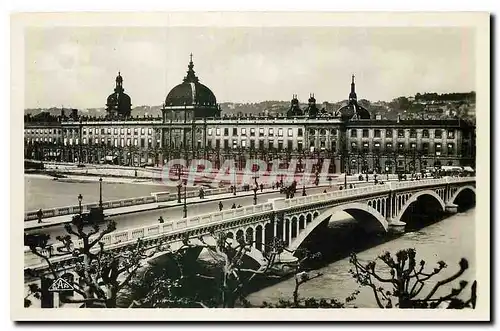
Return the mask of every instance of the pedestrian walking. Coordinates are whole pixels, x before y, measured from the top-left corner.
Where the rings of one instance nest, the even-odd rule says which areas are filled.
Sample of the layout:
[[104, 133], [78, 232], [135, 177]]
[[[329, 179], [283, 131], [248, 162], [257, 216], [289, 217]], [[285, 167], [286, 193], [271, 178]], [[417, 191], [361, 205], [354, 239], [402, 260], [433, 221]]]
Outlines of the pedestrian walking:
[[219, 211], [222, 211], [223, 207], [223, 205], [221, 201], [219, 201]]
[[42, 223], [43, 212], [42, 209], [39, 209], [37, 212], [38, 223]]
[[263, 185], [261, 182], [260, 187], [261, 192], [263, 192]]
[[234, 202], [231, 208], [232, 209], [236, 209], [236, 205]]
[[158, 220], [160, 224], [163, 223], [164, 223], [164, 220], [161, 215]]

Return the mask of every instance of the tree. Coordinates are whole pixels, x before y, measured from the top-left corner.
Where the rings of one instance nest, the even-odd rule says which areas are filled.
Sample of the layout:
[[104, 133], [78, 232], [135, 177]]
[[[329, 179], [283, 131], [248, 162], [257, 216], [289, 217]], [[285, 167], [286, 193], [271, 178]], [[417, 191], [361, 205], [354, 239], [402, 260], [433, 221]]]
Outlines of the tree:
[[124, 301], [129, 301], [128, 308], [175, 308], [201, 307], [214, 306], [213, 293], [210, 292], [210, 284], [208, 284], [205, 276], [199, 273], [200, 268], [196, 268], [192, 262], [192, 252], [197, 250], [197, 246], [192, 244], [187, 236], [183, 239], [181, 248], [174, 251], [169, 246], [164, 256], [168, 259], [161, 259], [161, 262], [154, 264], [143, 273], [135, 275], [130, 283], [129, 292], [124, 294]]
[[[210, 234], [210, 240], [201, 237], [190, 239], [184, 238], [182, 247], [175, 251], [170, 252], [170, 260], [174, 262], [168, 265], [153, 267], [151, 273], [141, 278], [131, 286], [133, 292], [131, 296], [135, 301], [134, 306], [151, 308], [166, 307], [216, 307], [231, 308], [235, 306], [239, 300], [244, 306], [249, 304], [245, 298], [252, 280], [259, 276], [266, 278], [280, 278], [290, 272], [299, 273], [301, 277], [294, 293], [295, 302], [298, 302], [298, 287], [304, 283], [321, 275], [304, 278], [303, 264], [307, 260], [318, 257], [304, 252], [300, 252], [301, 257], [294, 262], [279, 263], [278, 256], [286, 250], [282, 239], [274, 238], [268, 245], [264, 244], [264, 261], [256, 267], [248, 265], [245, 256], [250, 252], [254, 242], [249, 238], [238, 237], [235, 241], [223, 232]], [[190, 250], [206, 248], [214, 262], [213, 268], [209, 270], [203, 270], [192, 263], [193, 255], [190, 262], [187, 258]]]
[[[469, 282], [463, 280], [459, 282], [458, 288], [452, 288], [449, 294], [441, 296], [436, 296], [436, 292], [444, 285], [449, 284], [460, 277], [468, 268], [468, 262], [463, 257], [459, 263], [460, 269], [453, 275], [437, 282], [434, 285], [426, 295], [420, 295], [428, 281], [448, 266], [441, 260], [431, 272], [424, 272], [425, 261], [421, 260], [417, 265], [415, 249], [407, 249], [396, 252], [394, 260], [389, 251], [378, 257], [389, 269], [390, 279], [383, 271], [375, 269], [376, 261], [371, 261], [365, 264], [361, 263], [355, 253], [351, 254], [350, 261], [354, 268], [349, 271], [359, 284], [371, 288], [378, 306], [382, 308], [439, 308], [446, 303], [448, 308], [460, 309], [465, 308], [475, 308], [476, 302], [476, 290], [477, 284], [474, 280], [471, 290], [471, 297], [464, 301], [458, 297], [465, 288]], [[388, 285], [390, 289], [380, 286], [381, 284]]]
[[[65, 225], [66, 235], [57, 237], [57, 242], [63, 244], [59, 247], [48, 243], [50, 237], [46, 235], [25, 235], [25, 245], [29, 247], [32, 253], [43, 259], [48, 266], [49, 274], [53, 280], [59, 278], [59, 272], [52, 262], [54, 257], [71, 255], [74, 262], [72, 269], [77, 275], [79, 279], [71, 282], [74, 290], [82, 298], [74, 299], [61, 296], [61, 301], [65, 303], [82, 303], [84, 307], [104, 307], [111, 308], [116, 307], [116, 302], [119, 292], [125, 288], [141, 266], [143, 260], [164, 249], [160, 244], [152, 249], [147, 249], [140, 239], [133, 245], [123, 248], [120, 252], [104, 250], [103, 237], [117, 229], [114, 221], [108, 222], [105, 228], [101, 230], [98, 222], [87, 215], [75, 215], [71, 222]], [[44, 278], [44, 274], [29, 269], [25, 271], [28, 276]], [[34, 287], [30, 292], [37, 293]]]

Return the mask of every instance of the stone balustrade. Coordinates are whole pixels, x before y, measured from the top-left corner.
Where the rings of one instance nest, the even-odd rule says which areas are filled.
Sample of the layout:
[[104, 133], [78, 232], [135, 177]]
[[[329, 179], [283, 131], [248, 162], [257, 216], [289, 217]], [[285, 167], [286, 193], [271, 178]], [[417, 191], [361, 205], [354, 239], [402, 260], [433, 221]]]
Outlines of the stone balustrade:
[[[143, 227], [129, 229], [108, 234], [102, 237], [101, 242], [108, 246], [127, 242], [131, 242], [141, 238], [151, 237], [176, 231], [189, 227], [210, 224], [214, 224], [236, 218], [258, 213], [267, 212], [273, 210], [273, 203], [264, 203], [255, 205], [206, 214], [199, 215], [165, 223], [148, 225]], [[25, 266], [36, 265], [44, 262], [42, 258], [33, 254], [28, 248], [25, 248]], [[56, 252], [58, 248], [62, 247], [61, 243], [52, 245], [53, 251]], [[75, 247], [82, 247], [83, 243], [81, 239], [75, 243]], [[89, 239], [91, 240], [96, 239], [97, 235]], [[61, 257], [57, 257], [56, 260]]]

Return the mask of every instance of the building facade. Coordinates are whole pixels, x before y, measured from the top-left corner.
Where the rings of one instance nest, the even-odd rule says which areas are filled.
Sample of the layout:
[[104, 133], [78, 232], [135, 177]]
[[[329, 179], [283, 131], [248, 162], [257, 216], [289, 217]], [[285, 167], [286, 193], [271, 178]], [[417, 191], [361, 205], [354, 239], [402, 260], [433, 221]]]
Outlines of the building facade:
[[[108, 116], [104, 118], [90, 118], [81, 116], [61, 117], [36, 121], [25, 121], [25, 158], [32, 159], [90, 163], [111, 163], [137, 166], [141, 165], [160, 166], [169, 160], [181, 158], [186, 159], [203, 158], [212, 161], [213, 167], [219, 167], [227, 160], [234, 160], [239, 168], [243, 168], [247, 159], [264, 159], [270, 168], [274, 162], [280, 162], [284, 168], [294, 159], [298, 160], [300, 169], [308, 158], [318, 160], [318, 168], [326, 160], [330, 160], [329, 171], [336, 173], [372, 173], [419, 172], [429, 167], [438, 167], [447, 165], [475, 167], [475, 127], [461, 120], [403, 120], [391, 121], [371, 118], [370, 111], [358, 105], [353, 75], [348, 102], [335, 112], [319, 112], [313, 93], [309, 97], [307, 109], [300, 109], [296, 94], [292, 97], [290, 110], [282, 116], [257, 116], [233, 117], [221, 116], [221, 111], [211, 90], [200, 83], [194, 72], [191, 57], [187, 74], [182, 83], [173, 88], [167, 95], [162, 111], [162, 117], [141, 119], [130, 117], [125, 110], [117, 110], [122, 116]], [[121, 75], [116, 80], [118, 90], [123, 92]]]

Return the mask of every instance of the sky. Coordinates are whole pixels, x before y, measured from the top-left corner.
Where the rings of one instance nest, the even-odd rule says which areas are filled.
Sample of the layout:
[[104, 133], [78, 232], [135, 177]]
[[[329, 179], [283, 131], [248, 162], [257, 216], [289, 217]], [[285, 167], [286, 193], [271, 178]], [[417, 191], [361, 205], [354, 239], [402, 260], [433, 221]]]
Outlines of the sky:
[[405, 28], [323, 27], [125, 27], [30, 27], [25, 30], [25, 108], [70, 107], [82, 109], [104, 107], [107, 96], [113, 92], [116, 74], [121, 71], [125, 92], [131, 96], [133, 106], [148, 105], [161, 105], [169, 91], [182, 80], [186, 73], [190, 53], [193, 54], [194, 69], [201, 82], [213, 91], [218, 102], [258, 102], [268, 100], [290, 100], [295, 93], [301, 102], [306, 102], [310, 93], [314, 93], [318, 102], [328, 101], [333, 102], [347, 99], [350, 89], [351, 74], [355, 74], [358, 99], [389, 101], [398, 96], [407, 96], [425, 92], [467, 92], [475, 90], [475, 34], [473, 28], [455, 27], [411, 27]]

